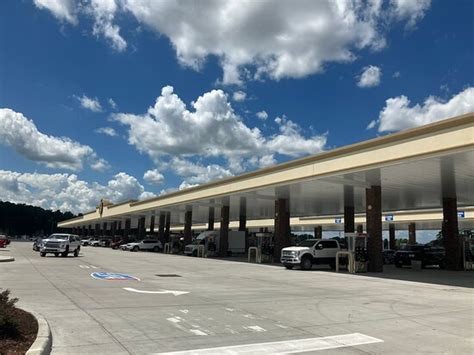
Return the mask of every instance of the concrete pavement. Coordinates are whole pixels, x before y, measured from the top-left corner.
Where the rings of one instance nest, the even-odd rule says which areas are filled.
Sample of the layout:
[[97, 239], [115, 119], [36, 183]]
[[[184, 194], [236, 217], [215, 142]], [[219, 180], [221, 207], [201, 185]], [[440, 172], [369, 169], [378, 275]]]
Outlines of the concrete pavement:
[[[53, 353], [92, 353], [139, 354], [250, 345], [255, 352], [294, 343], [298, 351], [354, 354], [365, 353], [472, 353], [474, 344], [473, 335], [474, 306], [473, 302], [472, 273], [454, 273], [436, 270], [422, 270], [415, 279], [423, 281], [423, 274], [431, 275], [426, 282], [400, 281], [404, 274], [413, 278], [414, 271], [389, 269], [392, 277], [382, 278], [376, 274], [350, 275], [318, 270], [306, 272], [274, 266], [150, 253], [135, 253], [88, 247], [83, 249], [80, 257], [57, 258], [53, 256], [43, 258], [31, 250], [31, 243], [12, 242], [9, 249], [16, 262], [0, 264], [0, 288], [10, 288], [14, 297], [19, 297], [20, 305], [42, 314], [49, 322], [53, 335]], [[137, 277], [141, 281], [108, 281], [91, 278], [93, 272], [125, 273]], [[128, 288], [156, 293], [138, 293], [123, 289]], [[165, 291], [181, 291], [190, 293], [175, 295]], [[358, 343], [361, 338], [375, 341]], [[275, 343], [274, 347], [260, 343]]]

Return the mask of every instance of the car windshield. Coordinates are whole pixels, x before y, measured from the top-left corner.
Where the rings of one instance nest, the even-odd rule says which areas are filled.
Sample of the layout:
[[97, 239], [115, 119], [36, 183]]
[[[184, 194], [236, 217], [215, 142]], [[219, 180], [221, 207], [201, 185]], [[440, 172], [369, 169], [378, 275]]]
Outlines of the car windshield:
[[61, 239], [63, 240], [68, 238], [68, 236], [64, 235], [57, 234], [53, 234], [49, 236], [48, 239]]
[[308, 240], [310, 239], [302, 241], [298, 244], [298, 246], [305, 247], [312, 247], [315, 243], [317, 241], [313, 240]]
[[200, 244], [203, 239], [202, 238], [200, 239], [195, 239], [192, 243], [193, 245], [197, 245]]

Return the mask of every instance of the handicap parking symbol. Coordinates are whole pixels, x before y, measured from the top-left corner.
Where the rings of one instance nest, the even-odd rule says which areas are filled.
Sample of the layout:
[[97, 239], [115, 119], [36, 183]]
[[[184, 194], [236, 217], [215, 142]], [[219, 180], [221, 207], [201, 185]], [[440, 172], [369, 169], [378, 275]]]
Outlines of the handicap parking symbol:
[[140, 281], [140, 279], [136, 277], [127, 274], [119, 273], [98, 272], [94, 272], [90, 274], [93, 278], [102, 280], [111, 281]]

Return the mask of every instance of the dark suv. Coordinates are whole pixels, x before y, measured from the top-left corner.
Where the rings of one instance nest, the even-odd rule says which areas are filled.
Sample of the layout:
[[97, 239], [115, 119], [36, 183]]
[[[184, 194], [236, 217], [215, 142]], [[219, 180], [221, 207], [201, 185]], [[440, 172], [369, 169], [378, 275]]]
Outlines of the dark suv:
[[444, 268], [445, 264], [445, 252], [444, 248], [440, 247], [426, 245], [416, 244], [411, 245], [407, 245], [403, 246], [400, 250], [396, 251], [394, 255], [394, 262], [395, 266], [399, 268], [405, 265], [411, 265], [412, 260], [421, 261], [423, 267], [433, 265], [437, 265], [441, 268]]

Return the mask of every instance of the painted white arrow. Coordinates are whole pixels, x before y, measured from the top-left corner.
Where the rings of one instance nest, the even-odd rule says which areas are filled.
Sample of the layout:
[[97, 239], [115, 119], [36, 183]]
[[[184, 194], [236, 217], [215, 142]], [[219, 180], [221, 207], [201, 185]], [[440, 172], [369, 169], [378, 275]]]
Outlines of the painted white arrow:
[[187, 294], [190, 292], [182, 291], [175, 291], [169, 290], [155, 291], [139, 290], [132, 288], [127, 287], [122, 289], [132, 292], [147, 294], [173, 294], [174, 296], [185, 295], [183, 294]]

